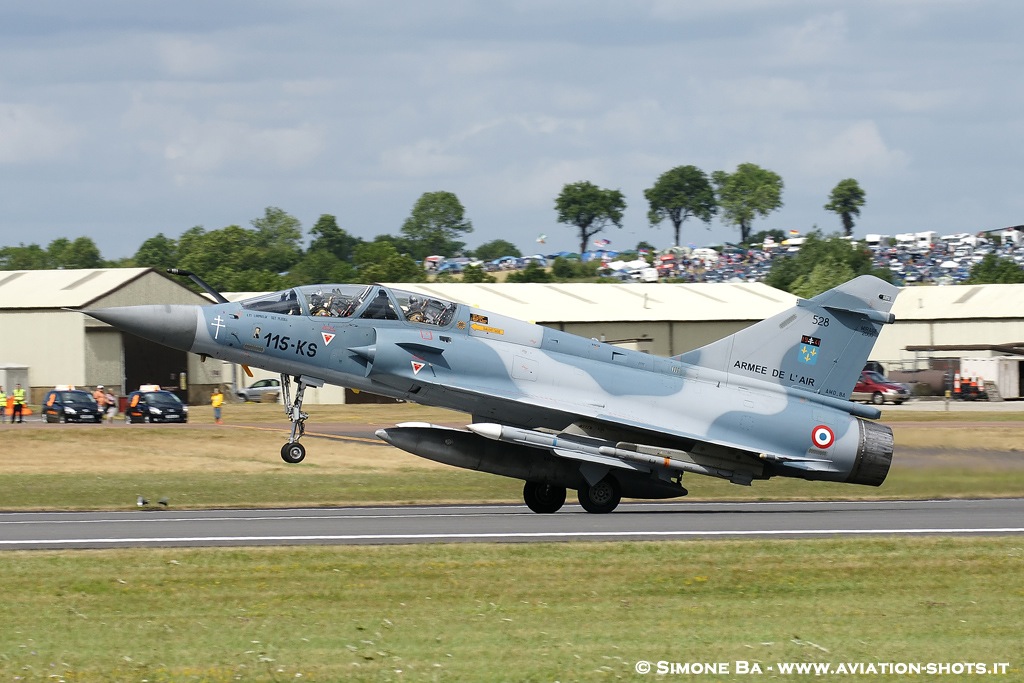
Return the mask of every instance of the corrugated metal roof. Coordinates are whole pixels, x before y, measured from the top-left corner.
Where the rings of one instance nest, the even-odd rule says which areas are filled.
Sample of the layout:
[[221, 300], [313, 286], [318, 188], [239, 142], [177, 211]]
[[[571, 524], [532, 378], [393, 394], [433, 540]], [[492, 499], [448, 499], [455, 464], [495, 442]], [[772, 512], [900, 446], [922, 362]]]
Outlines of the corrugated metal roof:
[[903, 288], [892, 309], [897, 320], [986, 319], [1024, 318], [1024, 284], [986, 284], [978, 285], [916, 286]]
[[146, 268], [107, 268], [101, 269], [40, 270], [0, 271], [0, 309], [80, 308], [142, 276], [152, 269]]

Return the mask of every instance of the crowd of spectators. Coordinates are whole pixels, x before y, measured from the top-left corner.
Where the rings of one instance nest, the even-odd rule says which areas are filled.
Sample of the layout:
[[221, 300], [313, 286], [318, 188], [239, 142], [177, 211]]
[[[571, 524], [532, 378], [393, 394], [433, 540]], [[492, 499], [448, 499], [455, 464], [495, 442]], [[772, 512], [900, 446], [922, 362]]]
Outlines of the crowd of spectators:
[[[765, 280], [774, 263], [797, 254], [804, 239], [794, 238], [779, 243], [769, 242], [753, 249], [730, 245], [713, 248], [673, 248], [657, 253], [601, 250], [580, 255], [574, 253], [540, 254], [523, 257], [506, 256], [486, 263], [466, 258], [441, 259], [441, 264], [426, 267], [437, 274], [460, 274], [467, 265], [477, 266], [487, 272], [521, 270], [533, 263], [549, 266], [558, 258], [574, 261], [599, 261], [598, 275], [623, 281], [756, 282]], [[1018, 229], [1010, 229], [997, 236], [966, 234], [940, 236], [931, 232], [900, 235], [895, 238], [877, 235], [858, 243], [870, 250], [873, 268], [887, 270], [893, 283], [901, 286], [919, 284], [959, 284], [969, 278], [973, 267], [989, 255], [1009, 260], [1024, 268], [1024, 232]]]
[[[932, 233], [922, 233], [902, 239], [877, 236], [865, 244], [870, 251], [874, 268], [889, 271], [891, 281], [899, 286], [919, 284], [959, 284], [969, 278], [973, 267], [990, 254], [1013, 262], [1024, 268], [1024, 243], [1018, 231], [1009, 231], [997, 239], [969, 234], [952, 235], [940, 237]], [[690, 282], [762, 282], [777, 260], [791, 257], [799, 251], [802, 239], [792, 239], [779, 244], [768, 243], [759, 248], [744, 249], [733, 246], [713, 250], [706, 248], [673, 250], [654, 256], [654, 265], [658, 271], [659, 280], [680, 280]], [[640, 279], [634, 272], [631, 279]]]

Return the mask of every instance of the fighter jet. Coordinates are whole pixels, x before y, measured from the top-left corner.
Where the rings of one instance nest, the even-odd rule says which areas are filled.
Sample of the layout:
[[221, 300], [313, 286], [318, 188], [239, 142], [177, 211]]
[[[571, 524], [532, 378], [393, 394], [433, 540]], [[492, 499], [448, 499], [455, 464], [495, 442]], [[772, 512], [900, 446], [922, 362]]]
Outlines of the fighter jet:
[[656, 357], [434, 297], [379, 285], [336, 284], [302, 286], [230, 303], [192, 274], [183, 272], [207, 288], [217, 302], [207, 306], [153, 305], [88, 310], [86, 314], [120, 329], [176, 349], [280, 373], [291, 434], [280, 453], [285, 462], [298, 463], [305, 458], [303, 396], [305, 388], [330, 383], [408, 401], [456, 410], [472, 416], [464, 429], [410, 422], [376, 431], [377, 436], [392, 445], [433, 461], [524, 480], [524, 502], [536, 513], [554, 513], [563, 506], [568, 489], [576, 490], [581, 506], [590, 513], [611, 513], [623, 498], [662, 499], [687, 495], [682, 477], [698, 473], [743, 485], [777, 476], [878, 486], [886, 479], [893, 455], [892, 429], [877, 422], [879, 409], [848, 400], [882, 326], [895, 320], [890, 310], [899, 289], [875, 277], [861, 276], [721, 340], [671, 358]]

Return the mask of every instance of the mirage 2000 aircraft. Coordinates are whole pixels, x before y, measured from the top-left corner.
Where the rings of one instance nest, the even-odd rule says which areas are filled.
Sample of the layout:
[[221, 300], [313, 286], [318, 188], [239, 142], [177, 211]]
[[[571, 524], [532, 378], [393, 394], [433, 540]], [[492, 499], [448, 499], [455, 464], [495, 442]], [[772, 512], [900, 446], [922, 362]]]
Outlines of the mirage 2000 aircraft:
[[[377, 431], [377, 436], [396, 447], [435, 461], [524, 480], [524, 501], [535, 513], [555, 513], [565, 502], [567, 489], [576, 489], [581, 506], [593, 514], [613, 511], [622, 497], [657, 499], [685, 496], [682, 478], [687, 472], [717, 477], [742, 485], [779, 476], [880, 486], [893, 458], [892, 429], [868, 420], [880, 417], [878, 409], [848, 400], [883, 324], [894, 322], [890, 310], [899, 289], [873, 276], [862, 276], [707, 346], [670, 358], [655, 357], [445, 300], [379, 285], [310, 285], [230, 303], [190, 272], [170, 270], [196, 279], [217, 301], [209, 306], [153, 305], [90, 310], [85, 313], [122, 330], [180, 350], [280, 373], [292, 434], [280, 452], [285, 461], [296, 464], [305, 458], [303, 396], [305, 388], [330, 383], [409, 401], [461, 411], [473, 417], [464, 429], [410, 422]], [[296, 381], [294, 403], [289, 396], [290, 377]]]

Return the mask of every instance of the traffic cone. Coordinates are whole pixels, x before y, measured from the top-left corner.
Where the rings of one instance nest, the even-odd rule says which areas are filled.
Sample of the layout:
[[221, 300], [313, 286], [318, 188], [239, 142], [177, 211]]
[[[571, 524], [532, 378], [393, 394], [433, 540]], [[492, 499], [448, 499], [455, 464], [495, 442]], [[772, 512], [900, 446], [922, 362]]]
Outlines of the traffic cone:
[[953, 381], [953, 399], [961, 399], [961, 379], [959, 373], [955, 373]]

